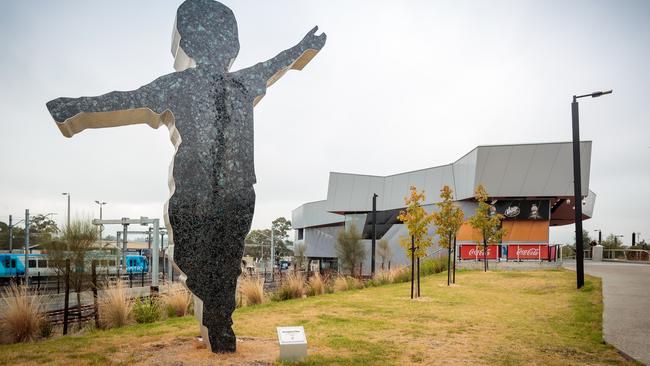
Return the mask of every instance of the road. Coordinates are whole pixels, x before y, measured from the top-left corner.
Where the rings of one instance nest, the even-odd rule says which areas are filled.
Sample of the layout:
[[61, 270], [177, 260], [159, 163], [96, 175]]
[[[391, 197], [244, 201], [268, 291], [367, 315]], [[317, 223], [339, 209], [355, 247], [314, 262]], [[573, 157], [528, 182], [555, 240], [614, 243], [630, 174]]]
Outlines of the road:
[[[626, 354], [650, 366], [650, 265], [646, 264], [619, 263], [615, 262], [597, 262], [585, 261], [585, 273], [594, 276], [602, 278], [603, 283], [604, 319], [604, 340], [608, 343], [613, 345]], [[575, 271], [575, 261], [564, 263], [564, 267]]]

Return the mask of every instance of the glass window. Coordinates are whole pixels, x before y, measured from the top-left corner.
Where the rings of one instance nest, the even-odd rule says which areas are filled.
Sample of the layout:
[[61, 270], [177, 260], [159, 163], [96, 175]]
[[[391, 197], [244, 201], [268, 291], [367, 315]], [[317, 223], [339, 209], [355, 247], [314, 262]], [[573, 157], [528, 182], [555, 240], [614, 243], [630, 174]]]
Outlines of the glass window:
[[11, 259], [11, 268], [16, 268], [16, 259]]
[[47, 260], [38, 260], [38, 267], [41, 268], [47, 268]]
[[32, 259], [28, 260], [29, 269], [30, 268], [35, 268], [37, 263], [36, 264], [36, 260]]
[[298, 229], [298, 239], [296, 240], [303, 240], [304, 234], [304, 230], [305, 229], [302, 228]]
[[109, 262], [109, 266], [114, 266], [116, 265], [116, 261], [114, 260], [110, 260]]
[[11, 260], [10, 257], [6, 256], [4, 259], [4, 265], [6, 268], [10, 268], [11, 264]]

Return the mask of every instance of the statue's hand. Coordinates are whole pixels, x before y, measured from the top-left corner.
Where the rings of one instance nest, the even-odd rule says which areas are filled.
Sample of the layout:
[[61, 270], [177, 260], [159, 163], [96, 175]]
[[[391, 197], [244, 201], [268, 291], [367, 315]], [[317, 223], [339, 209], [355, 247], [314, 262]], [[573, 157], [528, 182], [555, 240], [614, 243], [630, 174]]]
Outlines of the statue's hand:
[[318, 51], [320, 51], [325, 44], [327, 38], [325, 33], [318, 35], [315, 34], [318, 29], [318, 26], [316, 26], [311, 30], [309, 31], [301, 41], [300, 44], [304, 50], [311, 49]]
[[51, 115], [56, 122], [62, 122], [80, 112], [74, 103], [70, 103], [74, 98], [63, 98], [61, 97], [56, 99], [49, 101], [46, 105]]

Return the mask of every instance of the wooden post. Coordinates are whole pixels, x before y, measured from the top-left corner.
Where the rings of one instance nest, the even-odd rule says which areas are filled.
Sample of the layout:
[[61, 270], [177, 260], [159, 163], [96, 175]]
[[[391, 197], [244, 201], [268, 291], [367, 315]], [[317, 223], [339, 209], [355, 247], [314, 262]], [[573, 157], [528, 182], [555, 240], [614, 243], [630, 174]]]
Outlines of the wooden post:
[[92, 260], [92, 266], [91, 270], [92, 270], [91, 274], [93, 298], [94, 312], [95, 327], [99, 327], [99, 321], [98, 300], [97, 279], [96, 266], [97, 262], [96, 260]]
[[129, 287], [131, 288], [133, 287], [133, 283], [132, 272], [130, 272], [128, 273], [129, 283]]
[[64, 282], [65, 280], [64, 303], [64, 316], [63, 331], [63, 335], [67, 335], [68, 329], [68, 318], [69, 304], [70, 282], [70, 260], [66, 258], [65, 263], [65, 275]]

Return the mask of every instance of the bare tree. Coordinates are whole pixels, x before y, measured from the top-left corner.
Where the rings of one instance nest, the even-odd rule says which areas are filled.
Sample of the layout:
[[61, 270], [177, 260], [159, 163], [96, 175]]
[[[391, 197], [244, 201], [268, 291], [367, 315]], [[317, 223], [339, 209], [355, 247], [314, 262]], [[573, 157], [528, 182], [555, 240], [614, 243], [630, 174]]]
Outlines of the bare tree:
[[392, 251], [389, 245], [389, 243], [386, 239], [382, 239], [378, 241], [377, 253], [378, 255], [381, 259], [381, 267], [383, 271], [385, 268], [385, 264], [389, 265], [388, 266], [388, 269], [390, 269], [390, 262], [392, 258]]
[[306, 245], [304, 244], [295, 244], [293, 249], [294, 255], [294, 271], [298, 271], [298, 269], [302, 270], [307, 260], [306, 253]]
[[361, 263], [365, 258], [366, 252], [361, 241], [361, 234], [356, 230], [356, 225], [352, 223], [347, 230], [345, 229], [339, 231], [337, 239], [336, 248], [338, 258], [342, 268], [349, 271], [351, 275], [354, 275], [354, 271], [357, 263]]

